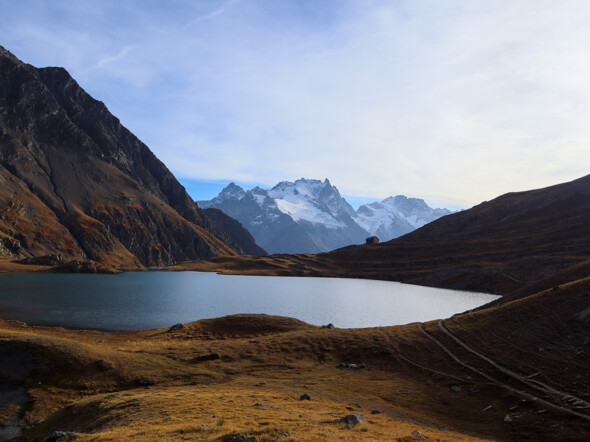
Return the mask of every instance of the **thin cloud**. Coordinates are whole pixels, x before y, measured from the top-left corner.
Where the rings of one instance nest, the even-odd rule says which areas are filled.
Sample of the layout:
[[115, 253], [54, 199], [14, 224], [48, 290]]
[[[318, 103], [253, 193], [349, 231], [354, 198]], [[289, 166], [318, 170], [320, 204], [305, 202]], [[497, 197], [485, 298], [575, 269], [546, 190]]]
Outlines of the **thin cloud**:
[[[138, 1], [79, 2], [74, 9], [67, 0], [49, 2], [0, 0], [4, 45], [25, 61], [38, 65], [63, 65], [92, 94], [101, 100], [175, 172], [189, 178], [263, 183], [270, 186], [283, 179], [330, 177], [343, 194], [376, 198], [400, 194], [471, 205], [509, 191], [530, 189], [576, 178], [589, 171], [590, 119], [590, 45], [590, 4], [585, 1], [516, 0], [508, 2], [429, 1], [393, 2], [354, 0], [317, 2], [260, 0], [255, 2], [174, 1], [165, 7]], [[185, 26], [187, 17], [194, 17], [199, 26]]]
[[188, 24], [188, 26], [204, 21], [212, 19], [222, 14], [229, 8], [239, 3], [240, 0], [229, 0], [219, 8], [214, 10], [210, 13], [199, 16], [191, 20]]
[[92, 69], [98, 69], [103, 67], [106, 65], [116, 62], [125, 58], [131, 51], [136, 48], [133, 46], [127, 45], [122, 48], [117, 54], [103, 57], [99, 61], [96, 65], [94, 65]]

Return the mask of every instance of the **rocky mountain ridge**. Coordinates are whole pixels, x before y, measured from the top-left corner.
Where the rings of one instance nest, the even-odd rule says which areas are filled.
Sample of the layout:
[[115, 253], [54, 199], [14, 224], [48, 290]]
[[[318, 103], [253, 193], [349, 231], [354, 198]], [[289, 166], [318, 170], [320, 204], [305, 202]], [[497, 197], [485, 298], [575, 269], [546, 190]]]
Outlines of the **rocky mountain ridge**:
[[446, 209], [432, 209], [421, 199], [404, 197], [400, 195], [362, 206], [356, 211], [340, 194], [337, 188], [327, 178], [323, 181], [303, 178], [294, 182], [284, 181], [267, 190], [257, 187], [247, 191], [234, 183], [230, 184], [222, 190], [218, 196], [209, 201], [198, 201], [201, 207], [219, 209], [240, 221], [252, 234], [258, 243], [271, 253], [317, 253], [336, 249], [347, 245], [363, 243], [368, 236], [377, 236], [382, 240], [388, 240], [400, 236], [452, 212]]
[[242, 246], [206, 216], [162, 162], [112, 115], [104, 104], [88, 95], [64, 69], [52, 67], [39, 69], [22, 62], [4, 48], [0, 47], [0, 185], [0, 255], [17, 259], [56, 253], [64, 259], [93, 260], [105, 265], [122, 268], [168, 265], [183, 261], [238, 254]]

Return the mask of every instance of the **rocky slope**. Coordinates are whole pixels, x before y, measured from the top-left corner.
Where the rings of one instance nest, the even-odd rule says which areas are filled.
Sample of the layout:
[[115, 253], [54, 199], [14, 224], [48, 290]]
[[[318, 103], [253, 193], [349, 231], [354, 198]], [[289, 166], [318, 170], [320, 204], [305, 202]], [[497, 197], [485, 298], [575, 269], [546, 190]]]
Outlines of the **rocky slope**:
[[328, 251], [351, 244], [362, 244], [368, 236], [376, 235], [383, 241], [402, 235], [451, 212], [445, 209], [431, 209], [423, 200], [401, 196], [391, 197], [381, 201], [362, 206], [356, 212], [327, 179], [323, 181], [302, 178], [293, 182], [283, 181], [269, 190], [258, 187], [247, 191], [231, 182], [217, 197], [209, 201], [199, 201], [200, 206], [216, 208], [239, 220], [252, 234], [258, 243], [271, 253], [315, 253]]
[[0, 255], [15, 258], [25, 258], [49, 253], [59, 255], [64, 259], [92, 259], [105, 265], [126, 268], [167, 265], [182, 261], [236, 254], [242, 251], [242, 245], [213, 223], [198, 207], [162, 162], [109, 112], [105, 105], [89, 96], [63, 68], [38, 69], [22, 62], [0, 46], [0, 184]]
[[221, 210], [213, 208], [203, 210], [208, 218], [212, 220], [218, 228], [224, 232], [227, 236], [240, 243], [240, 254], [262, 256], [267, 255], [266, 251], [257, 245], [251, 234], [238, 221], [222, 212]]

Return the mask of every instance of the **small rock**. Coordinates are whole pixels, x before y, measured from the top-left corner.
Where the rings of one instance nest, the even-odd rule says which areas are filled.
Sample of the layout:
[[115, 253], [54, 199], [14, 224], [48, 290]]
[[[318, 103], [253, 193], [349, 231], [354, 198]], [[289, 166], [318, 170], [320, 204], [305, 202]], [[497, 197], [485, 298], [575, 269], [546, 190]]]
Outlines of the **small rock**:
[[349, 403], [349, 405], [357, 408], [362, 408], [360, 404], [356, 403]]
[[155, 385], [155, 381], [153, 379], [144, 377], [140, 377], [142, 378], [137, 378], [135, 382], [139, 385], [142, 386], [150, 386]]
[[376, 410], [371, 410], [371, 414], [383, 414], [384, 412], [385, 411], [374, 409]]
[[184, 326], [182, 323], [178, 323], [170, 327], [167, 331], [168, 333], [178, 331], [184, 328]]
[[512, 417], [511, 419], [510, 415], [507, 414], [504, 419], [504, 422], [512, 422]]
[[45, 440], [44, 438], [44, 442], [59, 442], [72, 441], [76, 439], [76, 432], [55, 431], [49, 435]]
[[484, 412], [490, 410], [492, 407], [492, 405], [488, 405], [488, 406], [481, 410], [481, 412]]
[[333, 329], [334, 327], [335, 326], [331, 323], [330, 323], [326, 325], [322, 325], [321, 328]]
[[454, 386], [451, 387], [451, 390], [454, 392], [459, 392], [463, 389], [459, 386], [454, 385]]
[[342, 422], [346, 423], [346, 424], [345, 428], [350, 429], [351, 429], [356, 425], [360, 423], [364, 423], [365, 421], [364, 417], [360, 414], [350, 414], [340, 419], [338, 422]]
[[220, 359], [220, 354], [218, 353], [211, 353], [204, 355], [197, 356], [192, 360], [195, 362], [209, 361], [216, 360]]
[[420, 436], [421, 434], [422, 433], [418, 430], [414, 430], [412, 433], [412, 435], [416, 436]]
[[285, 437], [290, 437], [291, 435], [292, 434], [288, 431], [283, 431], [285, 432], [279, 432], [279, 434]]
[[311, 400], [311, 396], [309, 394], [305, 393], [300, 396], [299, 400]]
[[343, 363], [345, 362], [338, 364], [337, 368], [348, 369], [356, 370], [366, 368], [366, 364], [364, 363], [358, 363], [360, 364], [352, 363]]
[[96, 368], [101, 371], [107, 371], [112, 369], [113, 368], [113, 364], [107, 361], [101, 360], [99, 360], [95, 362], [95, 364]]
[[250, 437], [243, 434], [239, 434], [241, 435], [232, 435], [224, 437], [220, 440], [223, 442], [259, 442], [257, 441], [259, 440], [252, 436]]

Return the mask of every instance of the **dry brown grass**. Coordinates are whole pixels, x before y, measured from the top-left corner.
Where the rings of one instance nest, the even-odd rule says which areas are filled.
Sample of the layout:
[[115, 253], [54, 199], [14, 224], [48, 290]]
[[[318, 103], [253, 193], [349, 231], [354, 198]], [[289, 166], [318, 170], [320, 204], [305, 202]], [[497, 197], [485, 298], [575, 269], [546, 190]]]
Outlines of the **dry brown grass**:
[[[420, 388], [407, 380], [404, 373], [393, 375], [383, 370], [375, 359], [375, 349], [369, 345], [374, 336], [347, 330], [324, 330], [292, 319], [261, 316], [237, 316], [188, 324], [183, 330], [171, 333], [161, 330], [126, 333], [105, 333], [93, 331], [77, 331], [46, 327], [31, 327], [10, 321], [0, 322], [0, 348], [8, 342], [24, 352], [32, 351], [35, 361], [46, 369], [41, 382], [34, 375], [21, 381], [35, 400], [22, 421], [30, 426], [23, 440], [39, 440], [56, 429], [76, 431], [80, 440], [214, 440], [229, 434], [248, 434], [263, 440], [283, 439], [288, 432], [294, 440], [413, 440], [412, 431], [418, 430], [436, 440], [473, 440], [477, 438], [447, 429], [440, 429], [441, 422], [419, 416], [419, 424], [403, 404], [394, 404], [386, 397], [395, 390], [400, 395], [417, 395]], [[347, 360], [349, 350], [355, 344], [367, 347], [367, 369], [353, 372], [336, 368], [339, 361]], [[367, 422], [349, 430], [335, 421], [351, 413], [362, 413]], [[194, 363], [194, 356], [216, 351], [222, 355], [220, 360]], [[138, 386], [136, 380], [142, 377], [152, 379], [156, 385], [147, 388]], [[96, 363], [102, 359], [111, 369], [101, 370]], [[312, 401], [298, 400], [302, 393], [311, 394]], [[384, 414], [370, 414], [371, 409], [384, 410]], [[356, 349], [349, 356], [355, 361]]]
[[45, 270], [51, 267], [47, 266], [31, 265], [24, 264], [20, 264], [12, 262], [13, 258], [6, 257], [0, 256], [0, 273], [30, 273]]
[[[29, 426], [23, 440], [39, 441], [54, 430], [76, 431], [80, 440], [217, 440], [229, 434], [246, 434], [261, 440], [283, 440], [289, 432], [291, 440], [421, 440], [411, 433], [417, 430], [435, 440], [519, 439], [546, 440], [573, 440], [584, 431], [584, 422], [565, 421], [564, 416], [550, 411], [540, 415], [534, 406], [518, 412], [520, 418], [508, 423], [503, 419], [522, 399], [457, 364], [421, 333], [418, 324], [364, 329], [328, 329], [316, 327], [294, 319], [261, 315], [236, 315], [187, 324], [180, 330], [168, 333], [166, 329], [119, 333], [68, 330], [48, 327], [31, 327], [8, 321], [0, 322], [0, 352], [5, 345], [12, 345], [17, 353], [31, 353], [33, 369], [24, 379], [12, 381], [26, 386], [34, 401], [24, 415], [23, 423]], [[368, 422], [349, 430], [335, 421], [351, 413], [361, 413]], [[366, 368], [359, 370], [337, 369], [340, 362], [365, 362]], [[218, 352], [221, 359], [195, 363], [195, 356]], [[137, 382], [139, 378], [151, 379], [155, 385], [141, 388]], [[304, 392], [312, 396], [310, 401], [298, 400]], [[371, 414], [371, 410], [382, 410], [383, 414]], [[460, 328], [462, 334], [468, 333], [468, 328]]]

